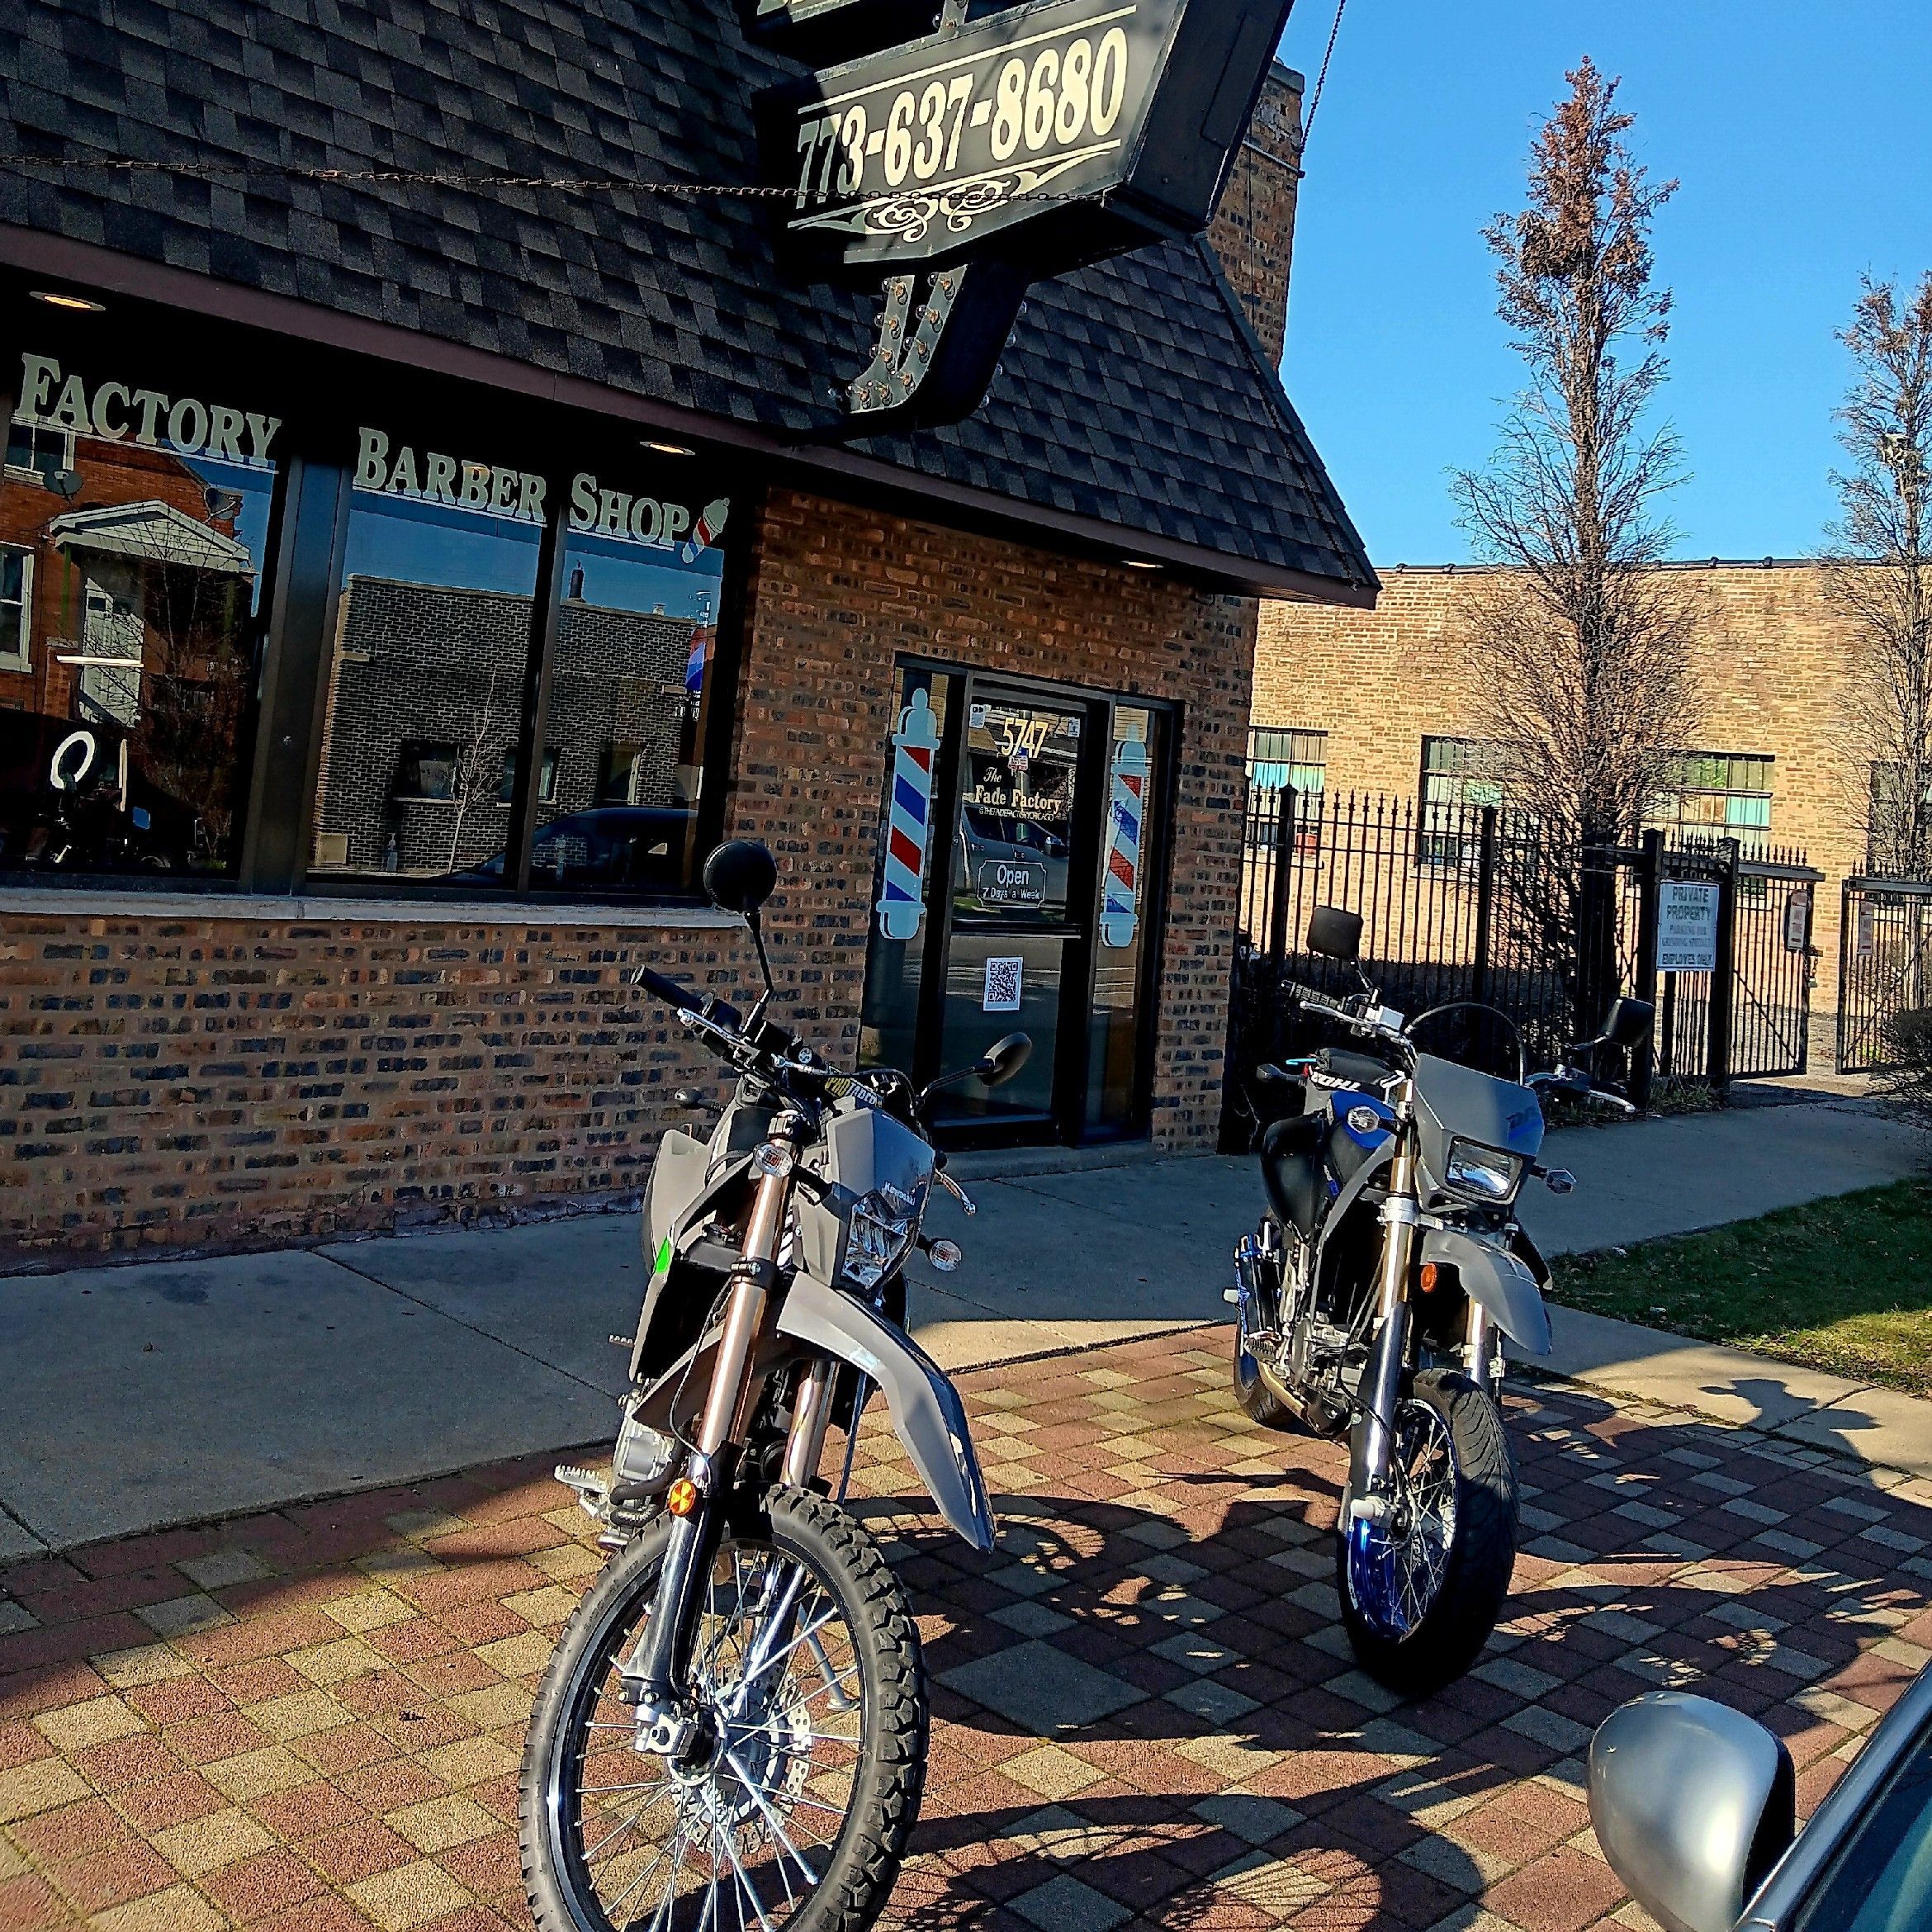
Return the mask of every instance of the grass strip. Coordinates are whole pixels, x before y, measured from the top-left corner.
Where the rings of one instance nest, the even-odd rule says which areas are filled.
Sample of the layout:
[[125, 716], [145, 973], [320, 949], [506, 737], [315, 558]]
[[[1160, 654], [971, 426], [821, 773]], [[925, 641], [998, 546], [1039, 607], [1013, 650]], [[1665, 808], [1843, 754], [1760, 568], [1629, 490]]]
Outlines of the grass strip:
[[1932, 1180], [1912, 1178], [1786, 1210], [1714, 1229], [1555, 1262], [1554, 1299], [1568, 1305], [1915, 1394], [1932, 1394]]

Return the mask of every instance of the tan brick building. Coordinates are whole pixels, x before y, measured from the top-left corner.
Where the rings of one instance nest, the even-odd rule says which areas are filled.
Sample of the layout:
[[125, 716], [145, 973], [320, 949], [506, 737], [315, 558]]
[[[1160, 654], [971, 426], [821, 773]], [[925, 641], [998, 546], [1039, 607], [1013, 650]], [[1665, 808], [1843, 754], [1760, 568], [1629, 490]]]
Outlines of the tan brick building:
[[[1698, 614], [1694, 669], [1703, 722], [1696, 744], [1681, 749], [1705, 755], [1682, 768], [1681, 822], [1803, 851], [1826, 878], [1816, 893], [1813, 1057], [1829, 1053], [1837, 973], [1841, 880], [1864, 869], [1870, 766], [1847, 741], [1845, 686], [1853, 644], [1845, 619], [1826, 603], [1818, 568], [1800, 559], [1683, 563], [1670, 571]], [[1454, 760], [1426, 750], [1431, 741], [1476, 739], [1482, 730], [1475, 697], [1475, 666], [1460, 642], [1461, 617], [1485, 574], [1466, 566], [1393, 566], [1382, 571], [1382, 595], [1372, 613], [1263, 603], [1251, 721], [1257, 732], [1322, 734], [1294, 744], [1305, 767], [1318, 760], [1328, 792], [1366, 791], [1417, 798], [1430, 784], [1424, 759], [1447, 768]], [[1286, 748], [1257, 736], [1257, 755]]]
[[[1298, 151], [1300, 77], [1273, 71], [1211, 232], [1035, 285], [981, 411], [951, 428], [851, 439], [825, 400], [863, 358], [878, 296], [788, 281], [755, 201], [585, 197], [565, 226], [519, 190], [304, 187], [249, 145], [333, 116], [337, 154], [394, 153], [364, 59], [346, 40], [305, 26], [317, 91], [272, 114], [212, 35], [187, 87], [250, 106], [221, 125], [268, 185], [249, 201], [149, 211], [125, 176], [33, 198], [0, 182], [0, 389], [13, 386], [0, 542], [0, 1265], [152, 1244], [249, 1243], [632, 1194], [682, 1082], [714, 1082], [713, 1066], [623, 983], [637, 964], [732, 992], [753, 970], [740, 930], [698, 900], [696, 865], [721, 836], [765, 838], [781, 864], [769, 927], [788, 1022], [836, 1055], [902, 1059], [924, 1078], [1017, 1022], [1037, 1043], [1020, 1082], [960, 1104], [956, 1138], [1210, 1143], [1219, 1109], [1257, 595], [1373, 600], [1374, 574], [1278, 386]], [[604, 116], [568, 166], [752, 179], [751, 93], [783, 72], [745, 40], [730, 0], [654, 7], [517, 53], [519, 90], [552, 84], [565, 127], [587, 85]], [[927, 709], [942, 724], [913, 937], [891, 937], [883, 908], [897, 733]], [[506, 154], [493, 108], [443, 83], [438, 137], [483, 168], [554, 173], [547, 151]], [[223, 776], [223, 809], [155, 748], [187, 737]], [[677, 102], [604, 82], [676, 59], [688, 83]], [[501, 51], [489, 38], [441, 54], [437, 71], [487, 74]], [[1139, 823], [1120, 829], [1120, 774], [1145, 769]], [[133, 471], [160, 460], [179, 484], [163, 504]]]

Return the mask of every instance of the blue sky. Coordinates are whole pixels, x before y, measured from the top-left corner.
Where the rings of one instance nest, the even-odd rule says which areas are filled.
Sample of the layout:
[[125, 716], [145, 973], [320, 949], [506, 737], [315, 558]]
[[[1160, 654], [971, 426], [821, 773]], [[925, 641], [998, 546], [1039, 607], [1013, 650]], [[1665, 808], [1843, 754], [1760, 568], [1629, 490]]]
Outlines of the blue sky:
[[[1846, 385], [1846, 360], [1832, 333], [1849, 315], [1863, 271], [1911, 282], [1932, 264], [1932, 7], [1924, 0], [1616, 0], [1610, 5], [1557, 0], [1348, 0], [1302, 184], [1284, 371], [1288, 387], [1378, 564], [1461, 561], [1470, 554], [1448, 495], [1446, 471], [1481, 464], [1518, 371], [1494, 312], [1493, 270], [1479, 230], [1492, 213], [1520, 206], [1527, 144], [1581, 54], [1625, 81], [1621, 102], [1639, 117], [1631, 140], [1655, 178], [1682, 180], [1655, 234], [1660, 272], [1677, 299], [1662, 410], [1680, 431], [1692, 478], [1670, 500], [1682, 556], [1805, 554], [1834, 510], [1827, 476], [1837, 458], [1830, 414]], [[1313, 82], [1333, 16], [1333, 0], [1297, 0], [1281, 53]]]

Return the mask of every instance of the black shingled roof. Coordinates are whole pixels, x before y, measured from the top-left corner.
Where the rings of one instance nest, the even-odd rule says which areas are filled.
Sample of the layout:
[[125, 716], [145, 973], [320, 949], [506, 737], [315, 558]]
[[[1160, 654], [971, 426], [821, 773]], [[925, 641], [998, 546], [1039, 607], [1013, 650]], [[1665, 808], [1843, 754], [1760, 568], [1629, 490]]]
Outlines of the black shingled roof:
[[[26, 259], [31, 230], [468, 348], [734, 426], [740, 440], [793, 442], [833, 415], [826, 395], [863, 362], [875, 322], [877, 295], [797, 288], [776, 270], [765, 209], [748, 197], [313, 181], [286, 171], [335, 168], [736, 184], [757, 181], [749, 98], [786, 70], [742, 36], [727, 0], [0, 0], [0, 149], [17, 154], [249, 164], [246, 174], [0, 168], [0, 250]], [[1233, 577], [1360, 598], [1376, 580], [1360, 540], [1205, 242], [1171, 243], [1035, 286], [987, 403], [964, 424], [857, 443], [825, 462], [1077, 519], [1220, 557]]]

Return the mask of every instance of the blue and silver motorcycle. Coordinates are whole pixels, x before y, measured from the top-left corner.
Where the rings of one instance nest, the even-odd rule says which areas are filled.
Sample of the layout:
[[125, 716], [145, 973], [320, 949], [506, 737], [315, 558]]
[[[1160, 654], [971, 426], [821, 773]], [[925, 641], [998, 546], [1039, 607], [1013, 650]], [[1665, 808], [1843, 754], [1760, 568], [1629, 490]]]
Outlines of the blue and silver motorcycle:
[[[1573, 1046], [1554, 1072], [1527, 1075], [1519, 1035], [1503, 1013], [1465, 1002], [1408, 1020], [1384, 1005], [1357, 965], [1362, 921], [1323, 907], [1310, 921], [1309, 950], [1353, 965], [1363, 990], [1343, 1001], [1305, 996], [1299, 1006], [1347, 1033], [1352, 1044], [1257, 1070], [1258, 1084], [1302, 1090], [1302, 1110], [1273, 1122], [1258, 1144], [1269, 1210], [1236, 1249], [1234, 1387], [1246, 1413], [1265, 1426], [1349, 1438], [1352, 1456], [1338, 1524], [1335, 1579], [1344, 1622], [1358, 1662], [1388, 1688], [1413, 1696], [1441, 1687], [1471, 1665], [1493, 1630], [1508, 1587], [1519, 1527], [1517, 1480], [1500, 1414], [1503, 1336], [1530, 1356], [1549, 1352], [1548, 1268], [1515, 1216], [1521, 1187], [1532, 1177], [1567, 1193], [1574, 1177], [1540, 1165], [1546, 1091], [1635, 1110], [1593, 1078], [1598, 1055], [1641, 1044], [1651, 1025], [1648, 1004], [1619, 998], [1598, 1038]], [[1451, 1018], [1506, 1043], [1515, 1077], [1502, 1077], [1421, 1049]]]

